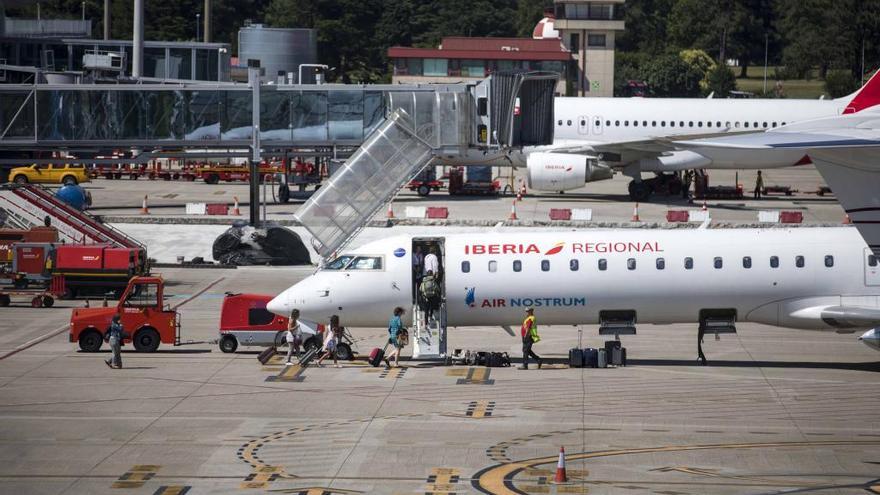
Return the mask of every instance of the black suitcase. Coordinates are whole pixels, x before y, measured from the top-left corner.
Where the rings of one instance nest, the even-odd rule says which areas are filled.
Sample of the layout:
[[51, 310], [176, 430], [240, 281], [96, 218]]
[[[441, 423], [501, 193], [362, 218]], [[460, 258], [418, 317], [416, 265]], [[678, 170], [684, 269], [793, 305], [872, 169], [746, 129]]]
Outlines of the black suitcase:
[[610, 365], [610, 361], [612, 358], [612, 352], [614, 348], [620, 348], [622, 343], [618, 340], [608, 340], [610, 341], [605, 341], [604, 346]]
[[598, 350], [594, 348], [586, 348], [583, 350], [584, 362], [584, 367], [597, 368], [598, 366]]
[[321, 351], [321, 347], [316, 347], [308, 350], [302, 355], [300, 356], [298, 361], [299, 365], [303, 368], [307, 368], [316, 355]]
[[261, 364], [265, 365], [277, 352], [276, 348], [274, 346], [265, 349], [258, 354], [258, 359]]
[[573, 348], [569, 350], [569, 366], [573, 368], [580, 368], [584, 366], [584, 350], [577, 348]]
[[617, 366], [625, 366], [625, 362], [624, 353], [625, 349], [621, 347], [612, 347], [610, 358], [610, 364]]

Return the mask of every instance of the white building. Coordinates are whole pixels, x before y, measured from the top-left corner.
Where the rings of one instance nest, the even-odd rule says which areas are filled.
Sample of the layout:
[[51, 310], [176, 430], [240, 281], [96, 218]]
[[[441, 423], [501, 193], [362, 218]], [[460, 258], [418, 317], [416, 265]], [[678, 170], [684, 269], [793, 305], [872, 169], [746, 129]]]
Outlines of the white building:
[[624, 0], [554, 0], [555, 12], [555, 20], [553, 28], [559, 32], [564, 45], [571, 52], [575, 67], [568, 71], [571, 96], [613, 96], [615, 35], [619, 31], [624, 31], [623, 10]]

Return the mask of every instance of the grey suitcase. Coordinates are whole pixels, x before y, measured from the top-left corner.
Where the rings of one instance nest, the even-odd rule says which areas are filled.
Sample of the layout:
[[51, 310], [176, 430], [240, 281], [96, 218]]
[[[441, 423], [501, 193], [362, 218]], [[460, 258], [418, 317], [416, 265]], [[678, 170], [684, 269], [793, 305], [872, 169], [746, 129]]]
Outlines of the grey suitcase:
[[611, 364], [615, 366], [626, 366], [625, 353], [625, 348], [619, 347], [613, 347], [611, 354]]
[[598, 349], [598, 353], [597, 366], [599, 368], [606, 368], [608, 363], [607, 358], [607, 353], [605, 349]]

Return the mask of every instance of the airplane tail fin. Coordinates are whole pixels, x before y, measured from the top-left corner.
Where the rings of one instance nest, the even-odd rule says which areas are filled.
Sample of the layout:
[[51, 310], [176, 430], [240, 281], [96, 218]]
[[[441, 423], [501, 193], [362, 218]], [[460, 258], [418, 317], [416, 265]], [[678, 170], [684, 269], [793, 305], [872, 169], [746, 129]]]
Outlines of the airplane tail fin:
[[864, 86], [852, 94], [838, 99], [841, 101], [846, 102], [846, 106], [843, 111], [843, 114], [852, 114], [880, 104], [880, 69], [874, 73]]

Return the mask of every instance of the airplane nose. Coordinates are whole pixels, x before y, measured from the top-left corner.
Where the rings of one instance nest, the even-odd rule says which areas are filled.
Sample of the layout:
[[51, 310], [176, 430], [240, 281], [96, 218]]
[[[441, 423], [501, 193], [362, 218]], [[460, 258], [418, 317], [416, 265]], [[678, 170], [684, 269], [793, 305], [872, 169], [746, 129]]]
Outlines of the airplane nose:
[[880, 351], [880, 329], [875, 328], [868, 331], [861, 335], [859, 338], [860, 341], [872, 349]]
[[289, 316], [291, 312], [295, 307], [300, 307], [306, 302], [301, 296], [302, 291], [295, 285], [285, 290], [270, 301], [267, 305], [267, 311], [284, 316]]

